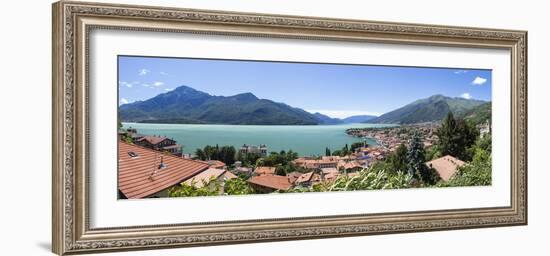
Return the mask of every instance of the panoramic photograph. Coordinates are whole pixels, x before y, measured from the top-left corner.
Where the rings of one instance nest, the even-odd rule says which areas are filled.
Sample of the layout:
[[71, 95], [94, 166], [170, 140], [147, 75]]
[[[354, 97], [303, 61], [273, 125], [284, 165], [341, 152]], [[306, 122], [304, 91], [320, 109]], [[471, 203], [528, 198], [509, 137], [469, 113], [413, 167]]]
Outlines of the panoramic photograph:
[[459, 187], [464, 186], [490, 186], [492, 182], [492, 157], [491, 122], [492, 70], [436, 67], [414, 67], [344, 64], [127, 56], [118, 56], [118, 199], [132, 199], [289, 193], [356, 191], [367, 190]]

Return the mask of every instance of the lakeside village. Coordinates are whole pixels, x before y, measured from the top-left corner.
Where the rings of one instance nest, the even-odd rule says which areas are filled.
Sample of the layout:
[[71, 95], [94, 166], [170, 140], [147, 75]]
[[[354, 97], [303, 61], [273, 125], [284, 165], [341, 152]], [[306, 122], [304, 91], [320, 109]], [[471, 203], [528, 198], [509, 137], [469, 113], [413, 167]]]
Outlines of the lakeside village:
[[357, 142], [333, 151], [327, 147], [324, 156], [300, 156], [291, 150], [278, 152], [269, 152], [268, 145], [244, 145], [236, 150], [233, 146], [207, 146], [202, 149], [197, 149], [194, 155], [184, 154], [181, 145], [172, 139], [157, 135], [144, 135], [134, 128], [120, 129], [118, 134], [119, 176], [119, 199], [126, 199], [222, 195], [235, 195], [269, 193], [314, 192], [425, 187], [472, 186], [491, 185], [491, 132], [489, 120], [481, 124], [472, 124], [456, 118], [450, 113], [443, 122], [415, 124], [380, 128], [352, 128], [344, 131], [350, 136], [375, 139], [378, 145], [369, 145], [365, 142]]

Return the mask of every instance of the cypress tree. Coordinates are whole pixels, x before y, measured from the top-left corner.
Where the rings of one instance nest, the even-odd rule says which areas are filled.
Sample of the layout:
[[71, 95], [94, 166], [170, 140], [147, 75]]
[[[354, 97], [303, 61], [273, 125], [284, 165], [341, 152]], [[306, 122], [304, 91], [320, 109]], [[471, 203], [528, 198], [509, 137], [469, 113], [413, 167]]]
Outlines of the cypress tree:
[[407, 159], [409, 171], [410, 174], [417, 178], [421, 178], [421, 173], [424, 166], [425, 158], [425, 153], [421, 139], [418, 133], [416, 131], [412, 137], [409, 144], [409, 149], [407, 153]]
[[326, 146], [325, 155], [327, 156], [331, 156], [331, 152], [329, 148], [327, 147]]
[[414, 178], [424, 183], [429, 184], [433, 184], [437, 181], [438, 177], [433, 170], [429, 169], [425, 164], [425, 150], [420, 135], [416, 131], [412, 137], [409, 145], [409, 149], [407, 153], [407, 157], [409, 172], [409, 174], [412, 174]]

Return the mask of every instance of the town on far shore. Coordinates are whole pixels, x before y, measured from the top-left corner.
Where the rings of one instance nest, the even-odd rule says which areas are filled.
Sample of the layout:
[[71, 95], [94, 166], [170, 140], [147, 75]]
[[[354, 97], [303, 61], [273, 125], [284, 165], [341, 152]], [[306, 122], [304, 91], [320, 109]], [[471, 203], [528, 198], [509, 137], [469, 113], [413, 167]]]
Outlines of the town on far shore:
[[[491, 185], [491, 132], [490, 119], [473, 122], [454, 117], [450, 111], [443, 121], [408, 124], [374, 128], [351, 128], [344, 131], [348, 136], [358, 137], [358, 142], [335, 149], [325, 148], [325, 155], [309, 156], [300, 155], [290, 149], [272, 153], [267, 145], [243, 145], [237, 148], [229, 145], [208, 145], [188, 155], [182, 151], [186, 141], [176, 141], [161, 134], [154, 135], [142, 134], [135, 128], [123, 128], [119, 123], [118, 140], [118, 199], [127, 199], [228, 195], [343, 191], [362, 190]], [[375, 140], [376, 144], [368, 144], [366, 138]]]

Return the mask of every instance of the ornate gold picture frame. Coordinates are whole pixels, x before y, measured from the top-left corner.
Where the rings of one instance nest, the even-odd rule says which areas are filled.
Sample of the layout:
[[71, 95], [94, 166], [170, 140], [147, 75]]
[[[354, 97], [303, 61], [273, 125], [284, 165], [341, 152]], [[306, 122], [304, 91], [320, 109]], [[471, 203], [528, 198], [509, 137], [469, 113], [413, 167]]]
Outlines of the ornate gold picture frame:
[[[53, 77], [52, 86], [53, 106], [52, 184], [53, 208], [52, 245], [54, 252], [61, 255], [78, 253], [242, 243], [366, 235], [506, 226], [527, 225], [527, 32], [495, 29], [454, 27], [444, 26], [274, 15], [270, 14], [240, 13], [156, 7], [102, 4], [65, 1], [53, 4]], [[90, 186], [89, 131], [90, 127], [89, 108], [89, 33], [99, 29], [158, 32], [161, 37], [163, 32], [272, 38], [379, 43], [409, 45], [461, 47], [485, 49], [503, 49], [510, 50], [511, 120], [510, 127], [510, 176], [510, 206], [445, 210], [416, 211], [322, 216], [212, 222], [201, 223], [94, 228], [90, 228]]]

